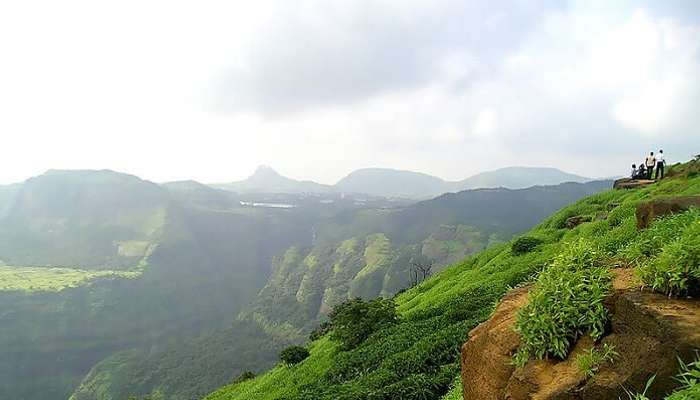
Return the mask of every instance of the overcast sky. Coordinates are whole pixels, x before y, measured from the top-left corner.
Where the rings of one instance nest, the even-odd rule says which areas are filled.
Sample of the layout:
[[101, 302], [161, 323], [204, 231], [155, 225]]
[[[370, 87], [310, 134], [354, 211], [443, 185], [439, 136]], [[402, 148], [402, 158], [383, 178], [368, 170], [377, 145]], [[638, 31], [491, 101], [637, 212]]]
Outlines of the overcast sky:
[[288, 176], [333, 183], [354, 169], [373, 166], [423, 171], [448, 179], [460, 179], [480, 171], [511, 165], [553, 166], [589, 177], [626, 174], [631, 163], [640, 161], [647, 151], [663, 148], [671, 161], [684, 160], [700, 152], [700, 1], [544, 1], [518, 0], [488, 1], [410, 0], [380, 1], [282, 0], [278, 1], [68, 0], [0, 0], [0, 183], [20, 181], [51, 168], [114, 169], [157, 181], [191, 179], [218, 183], [248, 176], [258, 164], [267, 164]]

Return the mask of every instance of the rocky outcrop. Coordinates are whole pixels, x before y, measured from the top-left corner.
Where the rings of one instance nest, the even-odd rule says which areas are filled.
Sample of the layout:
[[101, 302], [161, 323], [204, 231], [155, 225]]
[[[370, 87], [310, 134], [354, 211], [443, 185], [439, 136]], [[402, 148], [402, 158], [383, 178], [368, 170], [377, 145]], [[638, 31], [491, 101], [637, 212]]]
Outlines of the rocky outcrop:
[[657, 218], [663, 216], [687, 211], [691, 207], [700, 207], [700, 196], [683, 196], [681, 197], [675, 197], [667, 199], [655, 200], [638, 204], [636, 210], [637, 228], [642, 229], [647, 227]]
[[565, 224], [564, 224], [567, 229], [572, 229], [581, 224], [585, 222], [589, 222], [593, 219], [589, 216], [574, 216], [566, 219]]
[[648, 185], [655, 183], [655, 180], [637, 179], [626, 178], [622, 178], [615, 181], [613, 185], [613, 189], [632, 189]]
[[695, 350], [700, 348], [700, 300], [672, 299], [632, 287], [633, 278], [632, 269], [617, 270], [613, 293], [606, 302], [611, 314], [610, 333], [601, 340], [614, 346], [619, 355], [613, 363], [604, 364], [593, 378], [587, 379], [577, 368], [575, 361], [577, 355], [590, 349], [594, 344], [591, 339], [584, 337], [577, 342], [566, 360], [538, 360], [528, 362], [524, 368], [516, 370], [511, 364], [512, 355], [518, 347], [519, 337], [513, 330], [518, 310], [527, 302], [527, 288], [514, 289], [502, 301], [491, 318], [470, 332], [468, 341], [462, 348], [462, 376], [465, 400], [604, 400], [626, 398], [625, 389], [641, 391], [649, 378], [656, 374], [655, 383], [647, 393], [653, 399], [660, 398], [676, 385], [672, 377], [678, 372], [678, 357], [687, 361], [693, 357]]
[[490, 320], [477, 326], [469, 334], [469, 341], [463, 345], [461, 357], [461, 370], [465, 399], [497, 400], [504, 399], [505, 390], [514, 369], [511, 365], [512, 356], [519, 344], [519, 336], [514, 330], [517, 311], [527, 303], [528, 287], [511, 290], [500, 302]]

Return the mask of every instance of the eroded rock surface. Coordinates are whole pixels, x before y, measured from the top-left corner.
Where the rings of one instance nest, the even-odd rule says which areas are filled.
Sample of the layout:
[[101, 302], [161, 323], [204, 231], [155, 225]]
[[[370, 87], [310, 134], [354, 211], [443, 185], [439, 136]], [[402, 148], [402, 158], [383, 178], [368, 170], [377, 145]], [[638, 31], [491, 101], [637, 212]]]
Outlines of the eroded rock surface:
[[510, 364], [512, 355], [518, 347], [519, 337], [513, 330], [518, 310], [527, 303], [527, 288], [514, 289], [505, 297], [491, 318], [470, 332], [468, 341], [462, 348], [462, 376], [465, 400], [603, 400], [627, 398], [624, 390], [641, 391], [650, 377], [656, 373], [655, 383], [647, 394], [653, 399], [661, 398], [676, 385], [673, 377], [678, 371], [678, 357], [687, 361], [693, 358], [695, 350], [700, 348], [700, 299], [670, 299], [665, 296], [640, 290], [633, 287], [632, 269], [618, 269], [613, 292], [606, 302], [612, 314], [610, 332], [601, 342], [614, 345], [619, 355], [613, 363], [603, 365], [593, 378], [586, 379], [576, 366], [575, 359], [577, 355], [590, 349], [594, 344], [590, 338], [584, 337], [577, 342], [566, 360], [546, 360], [530, 361], [524, 368], [517, 370]]
[[665, 199], [655, 200], [638, 204], [636, 210], [637, 228], [642, 229], [648, 227], [655, 219], [663, 216], [687, 211], [691, 207], [700, 207], [700, 196], [682, 196]]
[[613, 185], [613, 189], [632, 189], [644, 186], [655, 183], [655, 181], [653, 180], [639, 179], [623, 178], [615, 181]]

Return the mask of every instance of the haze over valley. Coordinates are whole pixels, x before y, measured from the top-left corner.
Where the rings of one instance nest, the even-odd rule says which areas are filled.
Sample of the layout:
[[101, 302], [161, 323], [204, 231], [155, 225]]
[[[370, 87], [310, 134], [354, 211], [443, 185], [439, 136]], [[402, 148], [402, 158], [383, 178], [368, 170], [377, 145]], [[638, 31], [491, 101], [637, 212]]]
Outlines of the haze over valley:
[[162, 0], [25, 0], [0, 3], [0, 400], [700, 400], [700, 1], [694, 0], [285, 0], [177, 2]]

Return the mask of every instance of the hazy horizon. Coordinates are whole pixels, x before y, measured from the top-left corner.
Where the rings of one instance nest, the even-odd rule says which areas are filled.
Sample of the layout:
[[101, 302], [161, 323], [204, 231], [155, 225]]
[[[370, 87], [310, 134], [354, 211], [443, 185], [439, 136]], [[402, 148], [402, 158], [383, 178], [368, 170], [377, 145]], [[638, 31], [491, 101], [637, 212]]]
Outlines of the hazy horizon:
[[589, 178], [625, 175], [631, 163], [639, 163], [648, 152], [664, 148], [669, 162], [683, 161], [700, 152], [700, 116], [696, 109], [700, 94], [700, 3], [692, 1], [505, 1], [498, 4], [441, 0], [428, 4], [419, 1], [289, 2], [270, 0], [255, 3], [216, 1], [186, 5], [157, 0], [107, 3], [73, 0], [59, 3], [41, 0], [0, 4], [0, 46], [4, 57], [0, 67], [0, 127], [3, 156], [0, 184], [19, 182], [50, 169], [113, 169], [157, 182], [191, 179], [206, 183], [242, 180], [263, 163], [291, 178], [331, 184], [357, 168], [378, 167], [417, 171], [456, 181], [480, 172], [513, 165], [548, 166]]

